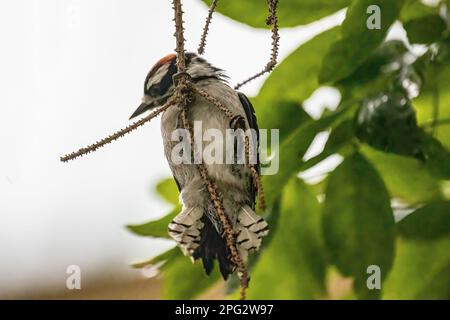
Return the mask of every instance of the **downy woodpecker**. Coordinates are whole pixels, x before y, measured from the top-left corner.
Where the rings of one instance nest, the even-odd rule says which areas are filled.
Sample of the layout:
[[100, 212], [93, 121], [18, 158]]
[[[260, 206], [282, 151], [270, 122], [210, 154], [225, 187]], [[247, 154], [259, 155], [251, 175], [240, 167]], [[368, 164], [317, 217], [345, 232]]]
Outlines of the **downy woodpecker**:
[[[202, 259], [205, 272], [209, 275], [213, 268], [214, 260], [218, 260], [221, 273], [225, 280], [236, 268], [231, 259], [229, 250], [224, 239], [224, 232], [207, 190], [195, 165], [187, 163], [175, 164], [172, 158], [173, 147], [180, 141], [172, 141], [172, 133], [183, 126], [180, 117], [181, 109], [173, 105], [162, 114], [161, 127], [165, 154], [179, 190], [183, 209], [168, 226], [168, 231], [186, 256], [190, 256], [193, 260]], [[268, 234], [268, 226], [264, 219], [255, 213], [256, 189], [249, 167], [241, 163], [227, 163], [225, 161], [221, 163], [205, 163], [208, 174], [219, 190], [223, 203], [224, 210], [228, 216], [236, 235], [236, 245], [242, 260], [247, 261], [248, 252], [258, 250], [261, 244], [262, 237]], [[204, 59], [193, 53], [186, 53], [186, 71], [190, 76], [193, 83], [223, 104], [241, 120], [245, 120], [245, 124], [231, 120], [218, 108], [196, 93], [194, 102], [187, 108], [190, 121], [200, 121], [203, 133], [210, 129], [219, 130], [226, 137], [228, 129], [253, 129], [257, 137], [258, 129], [254, 109], [246, 96], [230, 87], [222, 70], [213, 66]], [[149, 72], [145, 80], [143, 102], [132, 115], [133, 118], [149, 110], [163, 105], [175, 92], [173, 77], [177, 72], [176, 55], [171, 54], [158, 61]], [[224, 148], [224, 160], [229, 152], [236, 153], [236, 146], [232, 148]], [[252, 149], [258, 154], [258, 137], [255, 138]], [[209, 141], [202, 141], [203, 148], [208, 145]], [[257, 157], [256, 166], [259, 171], [259, 158]]]

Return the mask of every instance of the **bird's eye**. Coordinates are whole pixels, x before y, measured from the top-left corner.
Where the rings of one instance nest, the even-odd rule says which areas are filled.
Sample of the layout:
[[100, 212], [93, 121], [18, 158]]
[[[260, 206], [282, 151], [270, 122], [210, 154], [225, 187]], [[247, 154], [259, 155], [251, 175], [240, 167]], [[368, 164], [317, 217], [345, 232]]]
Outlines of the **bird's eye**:
[[159, 96], [160, 94], [160, 88], [158, 84], [155, 84], [151, 86], [149, 90], [149, 94], [154, 97]]

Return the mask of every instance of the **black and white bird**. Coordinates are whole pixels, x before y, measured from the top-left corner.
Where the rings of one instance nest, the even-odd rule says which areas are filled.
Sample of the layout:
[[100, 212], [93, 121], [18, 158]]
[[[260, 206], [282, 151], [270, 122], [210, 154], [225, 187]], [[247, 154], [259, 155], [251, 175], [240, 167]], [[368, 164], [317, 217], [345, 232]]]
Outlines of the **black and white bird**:
[[[181, 109], [173, 105], [163, 113], [161, 124], [162, 135], [166, 157], [180, 192], [180, 200], [182, 204], [182, 210], [168, 226], [169, 235], [177, 242], [183, 253], [194, 260], [201, 259], [206, 273], [210, 274], [213, 268], [214, 260], [218, 260], [220, 271], [225, 280], [237, 268], [233, 263], [224, 238], [224, 233], [207, 191], [195, 165], [187, 163], [175, 164], [172, 158], [173, 147], [180, 141], [172, 141], [172, 133], [183, 126], [180, 117]], [[247, 165], [236, 163], [205, 163], [209, 176], [216, 184], [222, 198], [224, 209], [236, 233], [236, 245], [242, 259], [247, 262], [248, 252], [259, 249], [263, 237], [268, 234], [268, 226], [264, 219], [255, 213], [256, 188]], [[186, 70], [195, 84], [224, 105], [241, 119], [245, 119], [245, 127], [253, 129], [258, 133], [258, 128], [254, 109], [246, 96], [230, 87], [222, 70], [213, 66], [204, 59], [193, 53], [186, 53]], [[174, 93], [173, 77], [177, 72], [176, 55], [171, 54], [158, 61], [149, 72], [145, 80], [143, 102], [132, 115], [133, 118], [149, 110], [163, 105]], [[201, 121], [203, 133], [210, 128], [218, 130], [226, 136], [229, 129], [242, 129], [242, 123], [231, 121], [223, 112], [199, 95], [196, 95], [193, 103], [189, 106], [188, 113], [190, 121]], [[227, 153], [236, 152], [236, 148], [224, 148], [224, 160]], [[203, 141], [202, 145], [206, 147], [208, 142]], [[259, 157], [256, 165], [259, 171]], [[256, 154], [258, 148], [256, 143]]]

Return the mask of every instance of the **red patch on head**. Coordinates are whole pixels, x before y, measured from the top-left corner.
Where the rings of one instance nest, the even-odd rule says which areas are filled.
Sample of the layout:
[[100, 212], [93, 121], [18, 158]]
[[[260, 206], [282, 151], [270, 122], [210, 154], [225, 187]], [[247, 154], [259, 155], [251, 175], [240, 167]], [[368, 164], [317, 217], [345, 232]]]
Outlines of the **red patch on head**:
[[158, 70], [163, 65], [176, 59], [176, 54], [169, 54], [158, 61], [152, 68], [147, 75], [145, 82], [145, 86], [147, 89], [148, 85], [148, 82], [151, 78]]
[[173, 61], [171, 60], [176, 59], [176, 54], [169, 54], [161, 59], [153, 66], [152, 70], [156, 70], [163, 65], [168, 62]]

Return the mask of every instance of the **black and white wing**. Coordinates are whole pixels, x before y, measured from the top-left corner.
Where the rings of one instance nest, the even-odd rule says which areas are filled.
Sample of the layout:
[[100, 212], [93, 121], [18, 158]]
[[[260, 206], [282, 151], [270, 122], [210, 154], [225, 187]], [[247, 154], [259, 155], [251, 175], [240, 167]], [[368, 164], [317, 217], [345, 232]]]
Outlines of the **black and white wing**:
[[[239, 92], [238, 95], [246, 116], [247, 122], [249, 123], [250, 129], [254, 129], [256, 133], [256, 144], [254, 148], [257, 155], [257, 159], [256, 168], [259, 174], [260, 170], [259, 149], [259, 130], [256, 115], [253, 106], [250, 101], [245, 94]], [[254, 209], [256, 201], [257, 190], [254, 182], [252, 177], [250, 177], [250, 191], [249, 189], [252, 204], [252, 208]]]

